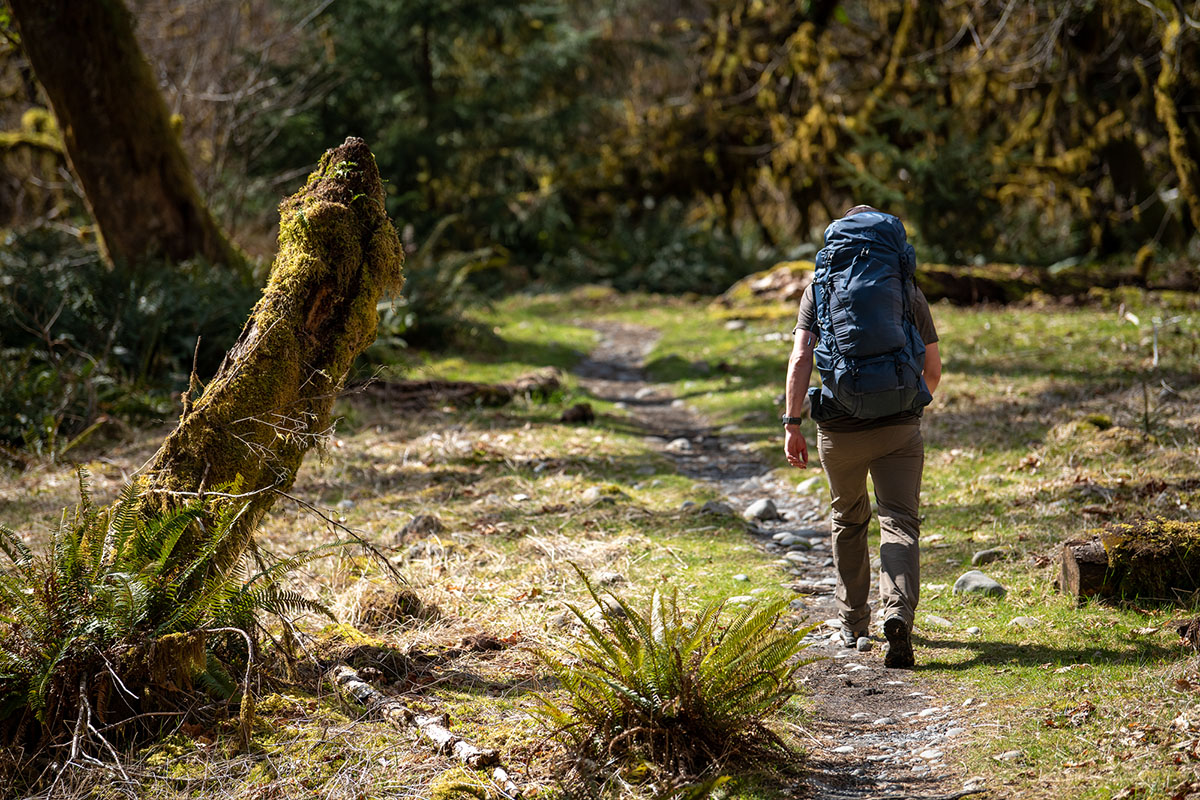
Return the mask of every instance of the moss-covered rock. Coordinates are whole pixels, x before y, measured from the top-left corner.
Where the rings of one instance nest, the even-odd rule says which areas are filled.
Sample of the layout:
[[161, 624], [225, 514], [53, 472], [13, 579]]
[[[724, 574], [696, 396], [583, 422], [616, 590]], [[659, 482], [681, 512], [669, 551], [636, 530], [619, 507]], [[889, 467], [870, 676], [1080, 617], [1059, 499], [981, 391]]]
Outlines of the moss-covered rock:
[[789, 261], [780, 263], [769, 269], [752, 274], [738, 281], [716, 299], [716, 303], [727, 308], [734, 308], [751, 304], [766, 302], [798, 302], [807, 286], [811, 283], [815, 266], [812, 261]]

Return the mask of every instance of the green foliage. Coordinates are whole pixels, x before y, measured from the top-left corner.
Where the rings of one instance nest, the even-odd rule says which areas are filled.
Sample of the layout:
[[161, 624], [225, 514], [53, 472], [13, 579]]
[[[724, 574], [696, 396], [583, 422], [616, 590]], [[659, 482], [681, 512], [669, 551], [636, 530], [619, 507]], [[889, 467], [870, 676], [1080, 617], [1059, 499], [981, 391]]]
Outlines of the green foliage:
[[778, 254], [764, 244], [756, 229], [749, 225], [741, 226], [737, 233], [727, 231], [709, 221], [695, 219], [684, 202], [670, 198], [660, 205], [636, 214], [627, 210], [618, 210], [605, 234], [575, 249], [559, 262], [547, 265], [538, 274], [550, 285], [601, 280], [621, 290], [641, 290], [674, 293], [719, 293], [742, 276], [765, 268], [778, 259]]
[[543, 694], [541, 714], [563, 739], [579, 751], [608, 756], [643, 755], [676, 773], [693, 773], [724, 759], [786, 748], [785, 742], [768, 727], [768, 720], [798, 691], [793, 674], [804, 662], [795, 658], [807, 646], [802, 640], [811, 628], [787, 632], [777, 629], [788, 602], [784, 599], [747, 604], [725, 615], [725, 601], [711, 601], [691, 617], [680, 610], [675, 592], [668, 599], [656, 590], [646, 613], [641, 613], [613, 594], [604, 600], [576, 567], [601, 615], [597, 622], [575, 606], [569, 606], [586, 630], [586, 637], [561, 655], [541, 654], [567, 695], [562, 702]]
[[[86, 472], [80, 471], [80, 502], [71, 514], [65, 509], [46, 552], [35, 556], [15, 531], [0, 525], [0, 546], [10, 566], [0, 573], [0, 734], [10, 736], [34, 717], [47, 742], [62, 740], [85, 704], [103, 718], [123, 718], [172, 701], [199, 679], [209, 690], [228, 696], [234, 685], [224, 661], [231, 656], [248, 659], [240, 633], [229, 648], [229, 628], [252, 636], [260, 613], [313, 612], [330, 615], [324, 607], [279, 583], [293, 569], [330, 552], [328, 546], [271, 563], [259, 560], [254, 570], [249, 552], [233, 563], [220, 563], [217, 556], [249, 502], [221, 492], [188, 501], [167, 512], [149, 513], [146, 492], [136, 483], [128, 485], [113, 506], [97, 507], [91, 499]], [[200, 530], [194, 549], [183, 553], [176, 547], [186, 531]]]
[[[508, 0], [482, 4], [460, 0], [367, 0], [332, 4], [315, 20], [322, 34], [301, 57], [305, 62], [324, 65], [325, 97], [308, 107], [264, 121], [279, 137], [256, 169], [271, 172], [303, 164], [314, 150], [353, 131], [369, 138], [382, 174], [388, 177], [388, 211], [402, 225], [412, 225], [419, 241], [453, 214], [453, 250], [468, 252], [485, 247], [528, 249], [569, 221], [559, 211], [560, 174], [589, 132], [589, 114], [602, 97], [592, 72], [593, 31], [576, 23], [567, 2]], [[279, 80], [286, 83], [308, 75], [281, 64]]]
[[58, 231], [42, 228], [7, 236], [0, 260], [0, 443], [23, 446], [35, 452], [59, 453], [103, 415], [139, 419], [162, 416], [167, 410], [166, 393], [185, 388], [194, 362], [201, 377], [211, 374], [236, 336], [257, 294], [256, 288], [232, 283], [228, 273], [199, 264], [105, 266], [96, 249]]

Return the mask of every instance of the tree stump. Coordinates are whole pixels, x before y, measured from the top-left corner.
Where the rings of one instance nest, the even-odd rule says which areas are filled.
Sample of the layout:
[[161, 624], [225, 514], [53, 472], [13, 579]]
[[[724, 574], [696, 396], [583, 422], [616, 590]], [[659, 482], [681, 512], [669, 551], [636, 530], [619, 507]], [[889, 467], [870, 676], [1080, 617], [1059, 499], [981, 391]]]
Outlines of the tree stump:
[[[152, 498], [164, 506], [214, 487], [232, 485], [249, 500], [233, 534], [218, 549], [216, 563], [228, 566], [241, 556], [259, 522], [280, 493], [291, 487], [306, 451], [322, 442], [330, 430], [333, 403], [355, 358], [376, 338], [378, 301], [402, 285], [403, 249], [384, 208], [384, 192], [374, 157], [362, 138], [348, 138], [342, 146], [327, 151], [301, 191], [282, 202], [278, 252], [263, 294], [238, 339], [198, 400], [185, 397], [182, 419], [150, 463], [146, 477]], [[197, 544], [194, 530], [180, 540], [174, 552], [185, 554]]]
[[1074, 540], [1063, 543], [1060, 561], [1060, 572], [1058, 583], [1060, 590], [1080, 600], [1096, 596], [1112, 596], [1112, 586], [1106, 586], [1110, 575], [1108, 557], [1098, 536], [1088, 540]]
[[1156, 518], [1127, 523], [1111, 523], [1088, 539], [1065, 542], [1061, 549], [1059, 584], [1061, 590], [1081, 600], [1090, 597], [1112, 600], [1169, 603], [1187, 603], [1200, 591], [1200, 522], [1186, 522]]

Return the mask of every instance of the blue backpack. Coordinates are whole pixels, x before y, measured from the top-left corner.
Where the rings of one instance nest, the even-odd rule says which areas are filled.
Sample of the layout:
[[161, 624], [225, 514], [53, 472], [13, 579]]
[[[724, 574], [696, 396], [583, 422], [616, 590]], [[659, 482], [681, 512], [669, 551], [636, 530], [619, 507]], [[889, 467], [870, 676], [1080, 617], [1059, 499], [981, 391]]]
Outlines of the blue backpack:
[[870, 211], [857, 213], [832, 222], [825, 231], [825, 246], [817, 253], [813, 283], [818, 342], [813, 352], [823, 385], [809, 389], [813, 418], [819, 422], [840, 415], [872, 419], [920, 409], [933, 400], [922, 376], [925, 345], [914, 323], [909, 292], [915, 269], [915, 255], [900, 219], [887, 213]]

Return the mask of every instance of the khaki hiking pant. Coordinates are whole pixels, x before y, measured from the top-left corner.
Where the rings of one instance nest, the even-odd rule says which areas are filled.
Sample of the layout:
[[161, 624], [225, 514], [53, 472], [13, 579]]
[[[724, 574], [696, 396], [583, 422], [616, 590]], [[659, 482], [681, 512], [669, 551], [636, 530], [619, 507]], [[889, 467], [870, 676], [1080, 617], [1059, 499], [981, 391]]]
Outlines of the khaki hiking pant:
[[838, 580], [835, 595], [842, 624], [856, 632], [866, 631], [872, 614], [868, 604], [871, 572], [867, 534], [872, 510], [867, 490], [868, 471], [873, 479], [881, 531], [880, 560], [880, 618], [901, 617], [911, 630], [919, 597], [919, 527], [918, 508], [924, 458], [923, 440], [919, 424], [903, 424], [856, 432], [818, 432], [818, 448], [821, 464], [826, 472], [832, 496], [832, 550]]

